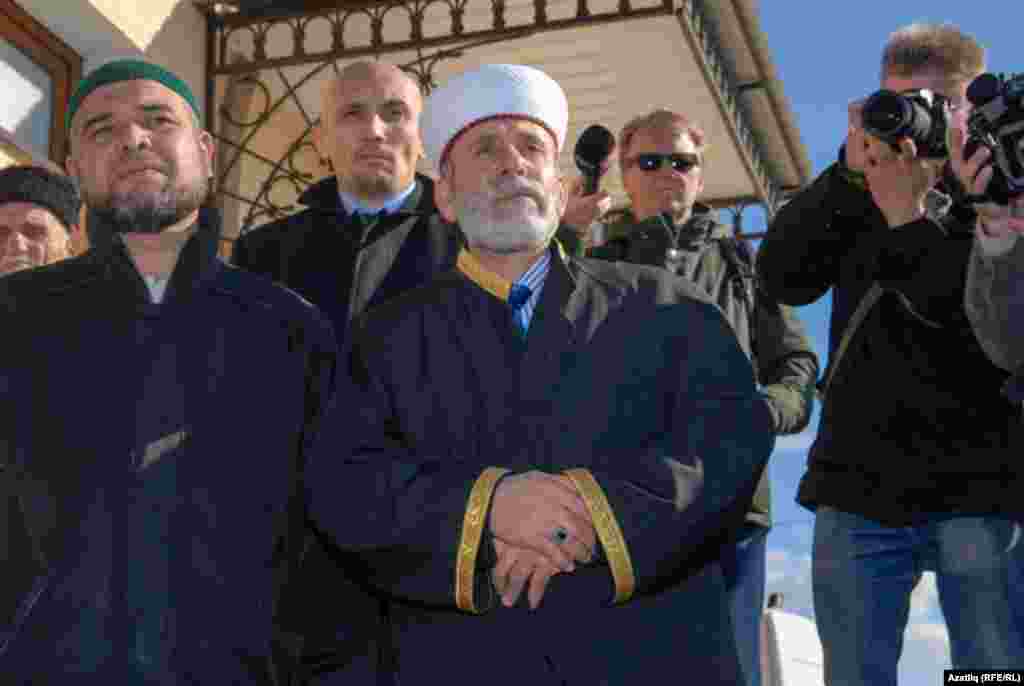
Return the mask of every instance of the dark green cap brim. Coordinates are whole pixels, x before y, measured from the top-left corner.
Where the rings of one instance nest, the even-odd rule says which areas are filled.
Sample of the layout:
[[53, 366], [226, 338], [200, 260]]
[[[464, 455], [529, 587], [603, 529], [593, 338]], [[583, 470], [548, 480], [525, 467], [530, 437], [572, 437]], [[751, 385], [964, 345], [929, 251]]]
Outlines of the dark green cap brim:
[[160, 83], [182, 97], [190, 106], [198, 118], [199, 109], [192, 91], [184, 81], [163, 67], [140, 60], [122, 59], [106, 63], [92, 72], [80, 81], [71, 97], [68, 105], [65, 124], [69, 133], [73, 118], [84, 99], [95, 90], [105, 85], [130, 80], [148, 80]]

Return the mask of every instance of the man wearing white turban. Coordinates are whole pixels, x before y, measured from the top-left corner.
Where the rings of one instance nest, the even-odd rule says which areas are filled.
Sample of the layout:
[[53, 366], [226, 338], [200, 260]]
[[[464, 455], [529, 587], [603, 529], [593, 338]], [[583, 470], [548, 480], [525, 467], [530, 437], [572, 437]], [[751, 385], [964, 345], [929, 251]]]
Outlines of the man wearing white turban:
[[737, 529], [773, 445], [770, 415], [754, 384], [751, 367], [721, 313], [686, 281], [654, 268], [569, 258], [552, 239], [567, 197], [556, 167], [569, 119], [565, 96], [558, 84], [539, 70], [517, 65], [489, 65], [456, 77], [430, 96], [422, 122], [426, 151], [439, 167], [436, 202], [445, 219], [457, 222], [468, 240], [455, 269], [369, 313], [354, 333], [349, 385], [337, 397], [352, 422], [330, 421], [323, 451], [308, 464], [310, 515], [337, 545], [361, 557], [366, 583], [384, 594], [394, 676], [402, 684], [431, 682], [547, 685], [634, 684], [680, 672], [698, 684], [736, 684], [740, 679], [718, 556], [720, 547]]

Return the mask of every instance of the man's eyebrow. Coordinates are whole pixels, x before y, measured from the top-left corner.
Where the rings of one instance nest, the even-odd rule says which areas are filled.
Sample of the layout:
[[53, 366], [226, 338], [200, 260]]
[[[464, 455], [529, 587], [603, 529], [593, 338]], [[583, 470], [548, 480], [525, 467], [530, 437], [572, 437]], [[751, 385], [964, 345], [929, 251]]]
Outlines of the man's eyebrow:
[[[175, 112], [169, 105], [160, 103], [155, 103], [151, 104], [143, 104], [138, 108], [146, 114], [167, 113], [174, 116]], [[98, 124], [111, 120], [114, 116], [109, 112], [94, 116], [86, 120], [83, 124], [81, 130], [83, 132]]]
[[168, 113], [174, 115], [175, 111], [169, 105], [158, 103], [152, 104], [144, 104], [139, 107], [145, 114]]
[[86, 120], [81, 127], [81, 131], [84, 132], [99, 123], [113, 119], [112, 118], [112, 114], [108, 113], [97, 115]]
[[470, 141], [471, 147], [476, 148], [482, 145], [493, 143], [498, 137], [495, 133], [489, 132], [484, 132], [479, 135]]
[[521, 133], [523, 139], [530, 143], [536, 143], [541, 145], [545, 145], [545, 138], [539, 134], [531, 131], [525, 131]]

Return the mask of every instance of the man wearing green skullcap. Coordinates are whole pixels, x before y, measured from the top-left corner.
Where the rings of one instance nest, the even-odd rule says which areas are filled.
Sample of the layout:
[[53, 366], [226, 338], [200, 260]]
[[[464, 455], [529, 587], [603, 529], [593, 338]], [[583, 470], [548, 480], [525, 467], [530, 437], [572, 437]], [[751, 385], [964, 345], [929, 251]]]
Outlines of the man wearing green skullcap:
[[275, 628], [277, 591], [299, 562], [292, 533], [303, 527], [300, 474], [333, 386], [336, 348], [330, 326], [315, 308], [271, 280], [226, 266], [216, 255], [219, 233], [215, 217], [200, 208], [208, 196], [215, 149], [210, 134], [200, 129], [192, 92], [172, 73], [144, 62], [120, 61], [103, 66], [82, 81], [71, 100], [69, 169], [86, 202], [92, 247], [82, 256], [0, 279], [0, 325], [5, 353], [0, 364], [0, 468], [19, 488], [0, 507], [20, 515], [0, 520], [0, 560], [12, 559], [7, 542], [28, 535], [39, 574], [23, 592], [16, 619], [0, 633], [0, 670], [5, 684], [290, 684], [292, 644]]
[[184, 81], [171, 72], [158, 65], [134, 59], [123, 59], [109, 62], [96, 69], [80, 82], [69, 102], [65, 122], [66, 128], [70, 129], [72, 121], [83, 100], [96, 89], [112, 83], [133, 80], [147, 80], [161, 84], [181, 96], [191, 108], [198, 121], [199, 109], [192, 91]]

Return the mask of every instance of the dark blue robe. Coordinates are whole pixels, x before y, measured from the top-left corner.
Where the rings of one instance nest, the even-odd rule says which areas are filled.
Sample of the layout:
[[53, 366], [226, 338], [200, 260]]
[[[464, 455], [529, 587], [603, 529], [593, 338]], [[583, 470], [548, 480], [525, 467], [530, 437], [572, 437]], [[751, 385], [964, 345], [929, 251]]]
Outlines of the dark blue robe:
[[11, 684], [263, 684], [289, 665], [278, 653], [274, 627], [275, 597], [292, 558], [288, 531], [301, 530], [301, 467], [314, 439], [338, 361], [330, 325], [311, 305], [267, 279], [229, 267], [216, 258], [217, 228], [204, 222], [182, 250], [162, 304], [153, 304], [122, 243], [114, 239], [73, 260], [0, 280], [0, 318], [4, 353], [0, 368], [0, 465], [16, 478], [17, 502], [43, 569], [23, 595], [18, 616], [0, 648], [0, 675]]
[[[365, 563], [364, 580], [387, 595], [395, 683], [574, 685], [660, 683], [672, 678], [699, 684], [736, 684], [740, 679], [717, 553], [737, 530], [773, 445], [770, 414], [754, 383], [751, 367], [720, 311], [683, 279], [649, 267], [560, 258], [556, 255], [526, 340], [520, 338], [507, 305], [457, 269], [368, 314], [358, 329], [351, 358], [351, 386], [338, 395], [342, 408], [325, 422], [326, 436], [309, 469], [311, 515], [342, 549], [356, 552]], [[604, 492], [628, 546], [636, 587], [625, 602], [612, 604], [616, 586], [604, 553], [602, 562], [554, 577], [539, 610], [498, 605], [488, 580], [494, 552], [486, 533], [476, 554], [472, 580], [475, 613], [458, 609], [455, 572], [468, 523], [467, 501], [487, 467], [555, 472], [586, 468]]]

